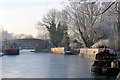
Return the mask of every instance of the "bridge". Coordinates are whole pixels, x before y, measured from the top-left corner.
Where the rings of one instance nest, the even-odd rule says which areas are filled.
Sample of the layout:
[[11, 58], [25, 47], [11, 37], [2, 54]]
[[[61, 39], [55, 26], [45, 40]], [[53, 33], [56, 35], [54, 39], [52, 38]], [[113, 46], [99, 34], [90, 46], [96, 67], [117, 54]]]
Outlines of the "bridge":
[[34, 38], [26, 38], [24, 39], [19, 39], [9, 40], [3, 41], [3, 45], [5, 45], [5, 43], [10, 44], [11, 44], [15, 43], [19, 48], [24, 49], [36, 49], [34, 48], [44, 49], [48, 47], [49, 45], [49, 41], [47, 40], [38, 39]]

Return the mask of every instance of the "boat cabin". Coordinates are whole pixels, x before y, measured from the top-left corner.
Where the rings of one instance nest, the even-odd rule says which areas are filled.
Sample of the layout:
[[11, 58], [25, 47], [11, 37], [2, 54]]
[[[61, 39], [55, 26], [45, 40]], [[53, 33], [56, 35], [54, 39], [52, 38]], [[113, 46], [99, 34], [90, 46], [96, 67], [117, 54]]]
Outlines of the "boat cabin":
[[102, 51], [101, 50], [98, 54], [97, 52], [95, 59], [91, 68], [91, 71], [94, 72], [102, 72], [107, 71], [105, 72], [110, 71], [113, 69], [114, 71], [114, 69], [118, 69], [119, 70], [120, 63], [119, 65], [120, 62], [118, 61], [117, 54], [114, 50], [106, 49]]

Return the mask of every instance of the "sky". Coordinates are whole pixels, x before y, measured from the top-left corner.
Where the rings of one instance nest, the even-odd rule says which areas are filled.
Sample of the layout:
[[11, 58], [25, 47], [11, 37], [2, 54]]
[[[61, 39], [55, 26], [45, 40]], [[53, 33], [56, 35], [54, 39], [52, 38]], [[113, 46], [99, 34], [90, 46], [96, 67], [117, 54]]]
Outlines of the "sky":
[[11, 33], [19, 34], [23, 33], [28, 35], [30, 34], [34, 36], [34, 38], [37, 34], [37, 29], [35, 28], [35, 24], [42, 19], [43, 15], [45, 15], [50, 9], [54, 8], [58, 10], [61, 10], [63, 8], [63, 4], [60, 4], [66, 0], [0, 0], [0, 27], [4, 27], [2, 28], [4, 29]]
[[[69, 1], [67, 0], [0, 0], [0, 27], [3, 27], [3, 29], [8, 31], [10, 33], [20, 34], [23, 33], [28, 35], [30, 34], [34, 36], [34, 37], [37, 36], [38, 31], [37, 30], [35, 27], [35, 24], [42, 19], [43, 15], [45, 15], [50, 9], [54, 8], [60, 10], [64, 7], [62, 3], [65, 2]], [[80, 1], [78, 0], [72, 0], [75, 1]]]

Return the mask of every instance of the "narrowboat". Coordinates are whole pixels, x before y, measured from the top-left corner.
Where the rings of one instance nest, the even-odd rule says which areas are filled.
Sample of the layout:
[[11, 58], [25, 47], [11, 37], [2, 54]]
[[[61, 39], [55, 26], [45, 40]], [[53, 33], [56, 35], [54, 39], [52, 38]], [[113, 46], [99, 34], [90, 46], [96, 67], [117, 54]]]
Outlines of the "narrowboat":
[[119, 66], [120, 68], [120, 63], [118, 59], [117, 53], [113, 50], [108, 49], [104, 49], [106, 50], [101, 51], [96, 54], [95, 59], [93, 63], [91, 68], [91, 72], [100, 73], [118, 73], [120, 70]]
[[19, 55], [19, 48], [4, 48], [4, 55]]
[[54, 48], [51, 48], [51, 52], [54, 53], [60, 54], [73, 55], [78, 55], [80, 51], [81, 50], [76, 49], [72, 50], [70, 48], [68, 49], [64, 47], [58, 47]]
[[4, 55], [19, 55], [19, 48], [18, 48], [16, 43], [7, 43], [6, 40], [3, 48], [3, 51]]
[[70, 55], [78, 55], [80, 51], [81, 50], [72, 50], [70, 51], [65, 51], [65, 54]]

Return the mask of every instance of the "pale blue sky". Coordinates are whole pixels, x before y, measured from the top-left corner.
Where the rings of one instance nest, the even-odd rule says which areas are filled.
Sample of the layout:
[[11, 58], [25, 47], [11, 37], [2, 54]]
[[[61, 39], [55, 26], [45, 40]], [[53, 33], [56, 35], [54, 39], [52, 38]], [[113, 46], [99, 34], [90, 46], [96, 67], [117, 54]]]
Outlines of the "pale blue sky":
[[49, 9], [54, 8], [59, 9], [57, 10], [61, 10], [63, 8], [63, 4], [60, 3], [66, 0], [0, 0], [0, 26], [4, 26], [2, 27], [9, 32], [20, 34], [20, 33], [31, 34], [35, 36], [37, 35], [37, 30], [35, 28], [35, 24], [42, 19], [42, 16], [46, 14], [47, 11], [48, 13]]

